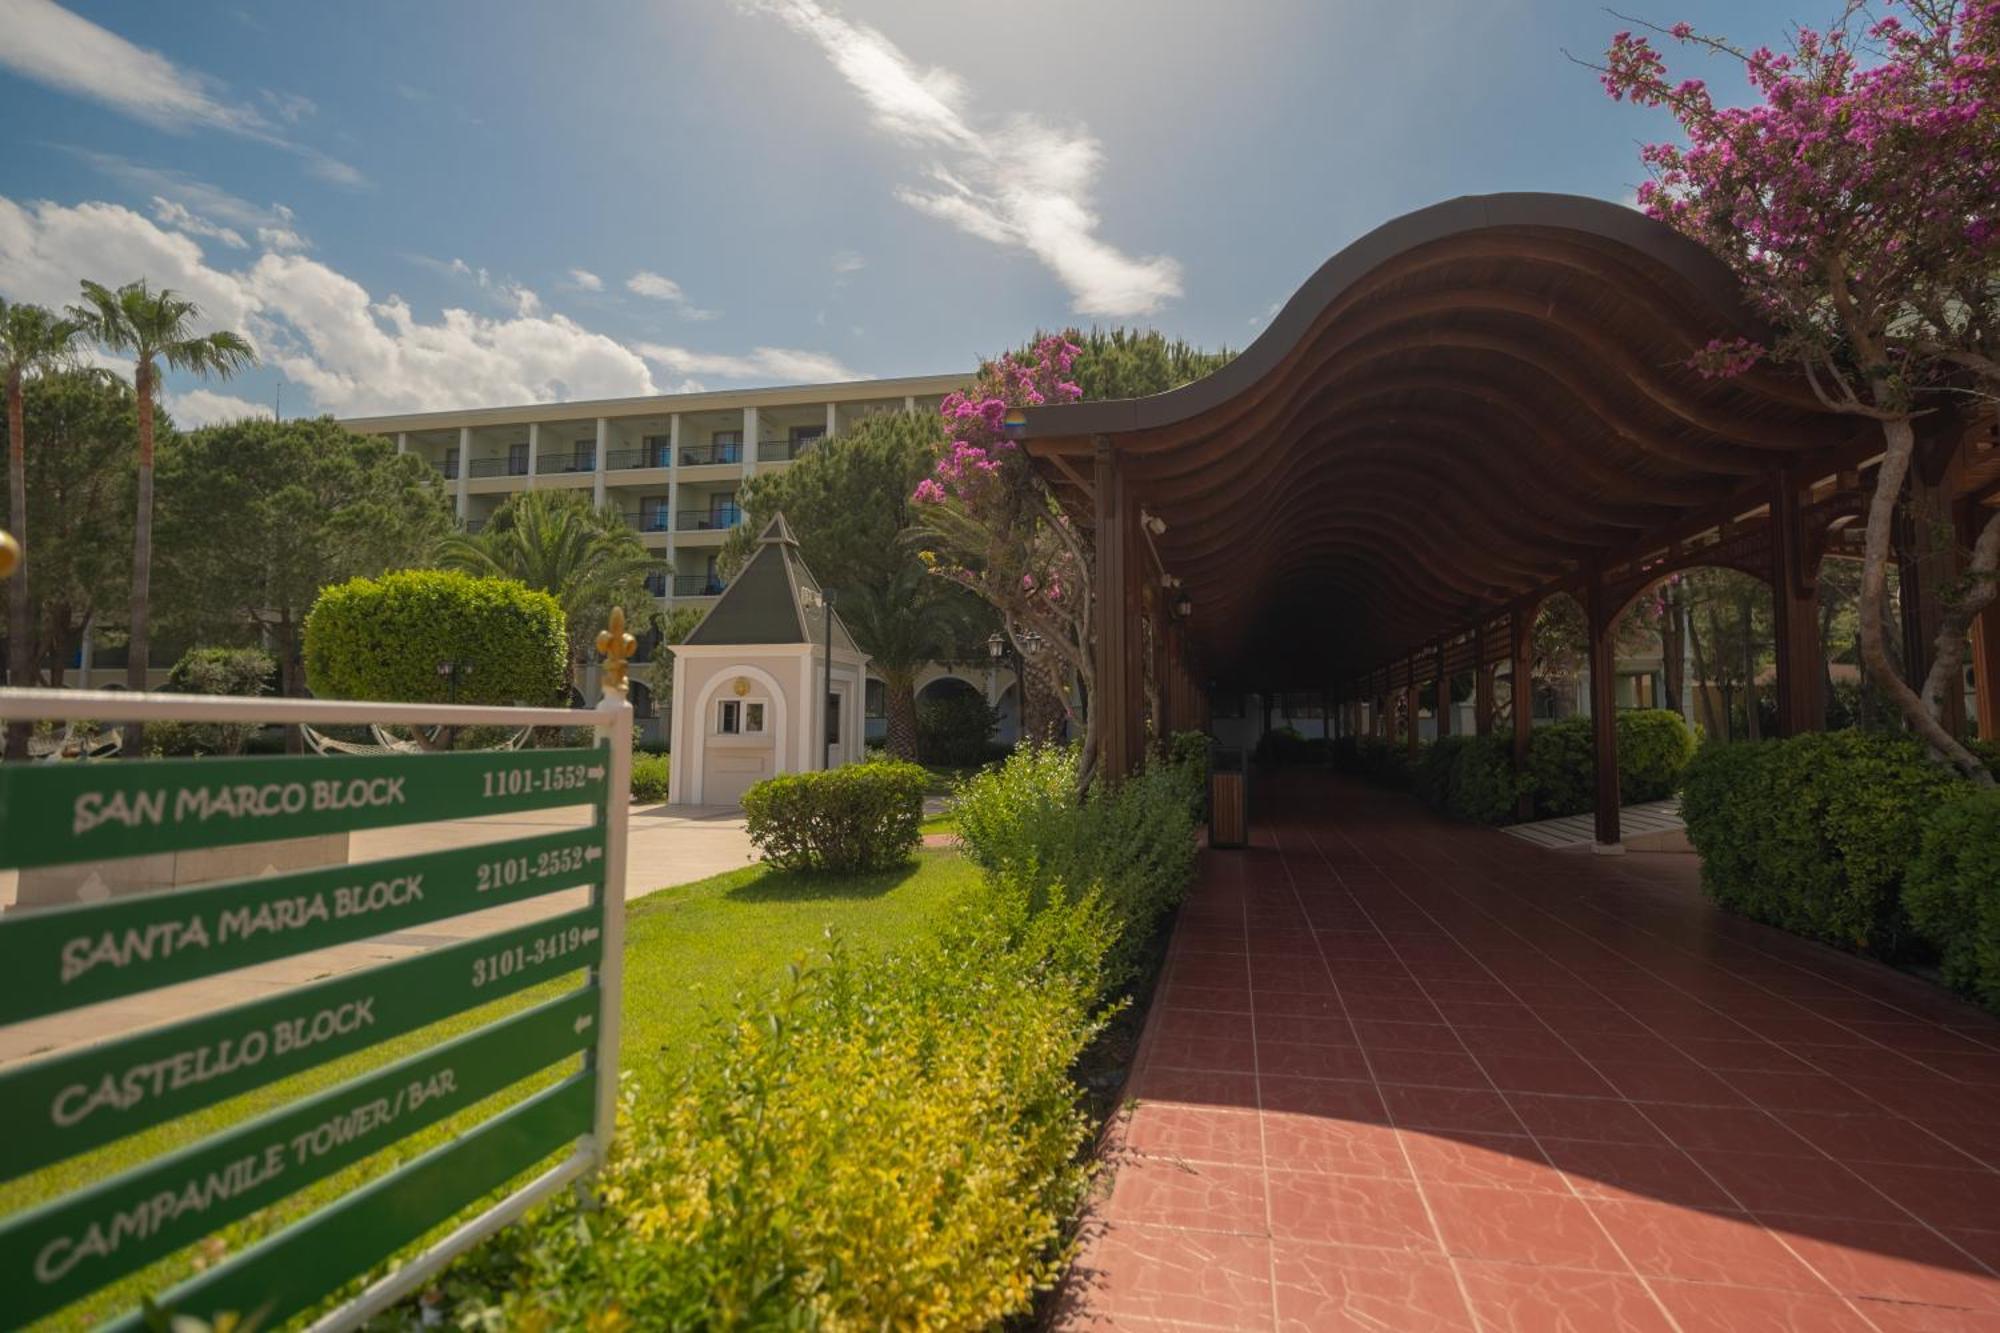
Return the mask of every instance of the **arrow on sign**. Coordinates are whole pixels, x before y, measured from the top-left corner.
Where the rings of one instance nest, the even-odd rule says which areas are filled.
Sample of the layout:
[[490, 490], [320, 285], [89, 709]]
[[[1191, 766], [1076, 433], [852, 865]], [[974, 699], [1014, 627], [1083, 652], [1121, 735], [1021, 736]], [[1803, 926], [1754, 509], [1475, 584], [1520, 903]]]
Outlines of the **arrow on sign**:
[[600, 933], [597, 927], [585, 927], [582, 932], [582, 940], [587, 943], [596, 941], [599, 937]]
[[590, 766], [586, 771], [586, 775], [591, 779], [602, 779], [605, 775], [605, 770], [603, 766]]
[[584, 853], [586, 862], [600, 860], [603, 854], [601, 847], [595, 846], [586, 846]]
[[574, 1031], [580, 1035], [594, 1023], [594, 1016], [590, 1014], [582, 1014], [577, 1017], [574, 1023]]

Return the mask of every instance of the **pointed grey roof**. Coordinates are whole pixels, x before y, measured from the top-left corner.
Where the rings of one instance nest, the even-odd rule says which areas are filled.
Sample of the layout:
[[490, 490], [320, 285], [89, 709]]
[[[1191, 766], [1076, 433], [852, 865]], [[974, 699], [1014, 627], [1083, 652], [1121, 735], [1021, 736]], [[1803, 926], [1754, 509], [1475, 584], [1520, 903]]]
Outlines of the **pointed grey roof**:
[[[823, 591], [801, 557], [796, 537], [781, 513], [774, 516], [758, 539], [758, 548], [684, 642], [689, 645], [824, 644], [826, 631]], [[856, 655], [859, 651], [835, 610], [833, 614], [833, 642], [836, 650]]]

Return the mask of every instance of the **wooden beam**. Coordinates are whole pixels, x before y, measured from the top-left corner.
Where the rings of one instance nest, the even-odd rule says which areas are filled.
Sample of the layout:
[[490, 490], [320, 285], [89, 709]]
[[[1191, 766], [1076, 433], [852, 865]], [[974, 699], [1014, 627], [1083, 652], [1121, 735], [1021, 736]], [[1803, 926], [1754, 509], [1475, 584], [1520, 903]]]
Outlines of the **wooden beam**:
[[1098, 772], [1114, 782], [1130, 773], [1130, 735], [1136, 721], [1129, 683], [1136, 610], [1129, 602], [1127, 519], [1123, 484], [1115, 452], [1108, 437], [1097, 437], [1094, 456], [1095, 569], [1095, 695], [1089, 702], [1097, 720]]
[[1990, 740], [2000, 739], [2000, 602], [1990, 603], [1975, 621], [1972, 634], [1976, 716], [1981, 737]]

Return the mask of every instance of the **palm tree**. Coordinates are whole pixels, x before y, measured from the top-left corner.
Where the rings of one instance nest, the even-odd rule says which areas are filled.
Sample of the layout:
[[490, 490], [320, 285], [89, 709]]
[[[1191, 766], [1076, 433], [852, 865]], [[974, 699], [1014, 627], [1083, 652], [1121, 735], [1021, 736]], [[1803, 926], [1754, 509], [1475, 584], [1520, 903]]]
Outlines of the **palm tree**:
[[[65, 364], [82, 327], [36, 304], [10, 304], [0, 297], [0, 376], [4, 376], [9, 437], [10, 528], [13, 536], [25, 548], [28, 535], [25, 441], [25, 382], [30, 377]], [[11, 577], [9, 596], [9, 682], [17, 687], [32, 685], [34, 676], [33, 627], [25, 559]], [[6, 726], [5, 757], [10, 760], [25, 759], [32, 726], [24, 721], [10, 721]]]
[[841, 619], [884, 679], [888, 721], [887, 748], [895, 757], [913, 761], [917, 758], [915, 677], [926, 662], [951, 655], [971, 627], [979, 607], [965, 594], [914, 566], [904, 566], [879, 585], [842, 587], [839, 602]]
[[[135, 526], [127, 679], [128, 689], [145, 690], [148, 666], [154, 460], [154, 401], [160, 367], [224, 379], [256, 363], [255, 351], [240, 334], [225, 330], [197, 336], [190, 329], [200, 313], [196, 303], [166, 288], [155, 293], [142, 278], [114, 291], [87, 279], [81, 285], [84, 302], [68, 312], [108, 351], [128, 353], [133, 359], [138, 423], [138, 497]], [[126, 753], [141, 754], [139, 727], [132, 726]]]
[[510, 496], [478, 534], [454, 533], [444, 539], [436, 553], [439, 565], [478, 575], [509, 577], [556, 597], [566, 615], [572, 685], [589, 661], [596, 635], [614, 605], [625, 607], [632, 631], [641, 635], [657, 626], [654, 598], [643, 581], [656, 562], [640, 537], [615, 507], [594, 508], [581, 492], [566, 490], [527, 491]]

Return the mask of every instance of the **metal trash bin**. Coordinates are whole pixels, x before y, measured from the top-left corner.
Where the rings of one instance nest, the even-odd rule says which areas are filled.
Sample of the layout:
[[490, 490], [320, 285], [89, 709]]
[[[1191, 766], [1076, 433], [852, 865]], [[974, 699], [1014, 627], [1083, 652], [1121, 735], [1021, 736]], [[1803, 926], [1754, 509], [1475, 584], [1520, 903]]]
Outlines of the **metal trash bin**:
[[1211, 756], [1209, 784], [1209, 847], [1214, 848], [1240, 848], [1248, 845], [1249, 835], [1247, 801], [1248, 775], [1245, 752], [1240, 749], [1218, 749]]

